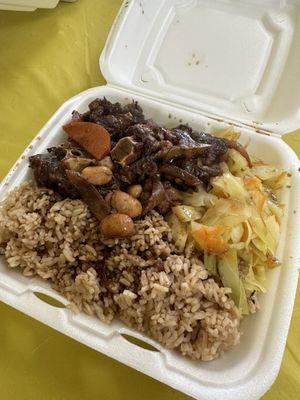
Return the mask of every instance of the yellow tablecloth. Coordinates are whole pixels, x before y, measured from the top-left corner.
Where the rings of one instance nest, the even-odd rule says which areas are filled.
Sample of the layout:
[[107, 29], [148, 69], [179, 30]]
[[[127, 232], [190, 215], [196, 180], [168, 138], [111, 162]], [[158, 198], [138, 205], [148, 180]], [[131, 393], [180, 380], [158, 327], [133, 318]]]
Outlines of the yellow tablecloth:
[[[4, 177], [12, 164], [37, 132], [59, 106], [67, 99], [76, 93], [90, 87], [104, 84], [104, 79], [99, 71], [98, 59], [111, 25], [120, 5], [119, 0], [78, 0], [78, 3], [63, 3], [53, 10], [42, 10], [32, 13], [0, 12], [0, 179]], [[0, 302], [0, 399], [25, 400], [71, 400], [110, 399], [117, 400], [130, 399], [159, 400], [174, 399], [187, 400], [186, 396], [64, 336], [5, 305]], [[273, 387], [262, 399], [266, 400], [300, 400], [300, 292], [299, 289], [287, 345], [280, 373]], [[300, 132], [288, 136], [286, 140], [300, 155]]]

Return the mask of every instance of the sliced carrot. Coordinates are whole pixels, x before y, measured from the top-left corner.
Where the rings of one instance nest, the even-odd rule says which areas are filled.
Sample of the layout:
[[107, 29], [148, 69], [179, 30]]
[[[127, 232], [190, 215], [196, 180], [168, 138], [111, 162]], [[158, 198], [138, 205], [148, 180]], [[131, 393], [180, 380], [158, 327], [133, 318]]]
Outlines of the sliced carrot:
[[262, 211], [264, 204], [266, 200], [266, 196], [263, 192], [262, 189], [263, 189], [261, 180], [258, 177], [254, 176], [252, 177], [245, 177], [244, 180], [244, 184], [249, 193], [251, 194], [253, 201], [260, 212]]
[[64, 131], [68, 134], [68, 136], [94, 157], [95, 159], [100, 160], [108, 155], [110, 151], [110, 135], [104, 127], [100, 125], [93, 123], [89, 122], [75, 121], [63, 126]]
[[255, 176], [251, 176], [253, 177], [245, 177], [244, 180], [244, 184], [247, 190], [253, 190], [255, 189], [262, 190], [262, 184], [261, 180], [257, 177]]
[[207, 226], [200, 224], [198, 224], [197, 228], [191, 232], [193, 238], [198, 246], [204, 251], [210, 254], [217, 254], [225, 252], [229, 248], [222, 235], [226, 232], [231, 228], [223, 225]]

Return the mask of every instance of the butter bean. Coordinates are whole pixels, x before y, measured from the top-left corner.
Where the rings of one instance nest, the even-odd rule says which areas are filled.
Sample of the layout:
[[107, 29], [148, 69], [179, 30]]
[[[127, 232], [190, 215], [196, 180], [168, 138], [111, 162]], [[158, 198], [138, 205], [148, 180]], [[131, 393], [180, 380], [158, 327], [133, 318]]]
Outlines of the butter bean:
[[109, 238], [116, 237], [124, 237], [131, 236], [134, 232], [134, 224], [132, 219], [127, 215], [119, 213], [111, 214], [107, 216], [101, 221], [100, 226], [101, 231], [104, 236]]
[[114, 191], [109, 199], [111, 207], [117, 211], [118, 213], [125, 214], [133, 218], [141, 215], [142, 213], [142, 206], [140, 202], [136, 199], [127, 193], [126, 192], [118, 191]]
[[139, 198], [142, 192], [142, 186], [138, 184], [134, 185], [129, 186], [127, 191], [129, 195], [130, 195], [135, 198]]
[[111, 170], [107, 167], [103, 166], [91, 166], [83, 169], [82, 174], [82, 176], [88, 180], [91, 184], [96, 185], [104, 185], [111, 181], [113, 175]]

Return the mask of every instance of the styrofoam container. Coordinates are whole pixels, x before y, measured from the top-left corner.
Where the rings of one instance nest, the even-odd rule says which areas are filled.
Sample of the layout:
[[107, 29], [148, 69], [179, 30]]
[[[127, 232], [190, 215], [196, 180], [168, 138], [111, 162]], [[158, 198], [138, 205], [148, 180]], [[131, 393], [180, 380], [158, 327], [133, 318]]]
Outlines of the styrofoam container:
[[[38, 8], [55, 8], [59, 2], [61, 0], [0, 0], [0, 10], [22, 11], [33, 11], [37, 9]], [[61, 1], [70, 2], [74, 2], [77, 0], [63, 0]]]
[[[59, 144], [65, 137], [61, 126], [69, 120], [73, 109], [83, 112], [94, 98], [105, 96], [112, 101], [128, 102], [133, 98], [139, 102], [148, 116], [169, 127], [186, 121], [196, 129], [212, 132], [217, 128], [234, 124], [241, 132], [241, 142], [247, 146], [250, 153], [291, 172], [291, 188], [283, 188], [282, 199], [286, 205], [277, 255], [284, 266], [271, 271], [268, 276], [268, 293], [260, 297], [261, 311], [244, 319], [241, 327], [243, 334], [240, 343], [217, 360], [210, 362], [194, 362], [165, 347], [115, 320], [109, 327], [93, 317], [82, 314], [74, 315], [66, 309], [50, 306], [35, 296], [36, 292], [44, 293], [66, 304], [66, 300], [41, 280], [24, 278], [18, 270], [9, 269], [2, 258], [0, 265], [0, 300], [79, 341], [191, 396], [204, 400], [257, 400], [271, 385], [278, 373], [284, 350], [292, 312], [298, 277], [297, 265], [300, 255], [300, 229], [298, 224], [300, 212], [300, 194], [299, 161], [296, 155], [281, 139], [280, 134], [300, 127], [299, 53], [300, 37], [300, 6], [298, 2], [257, 1], [203, 0], [131, 0], [124, 3], [112, 29], [100, 60], [101, 70], [108, 81], [108, 85], [89, 89], [68, 100], [45, 125], [6, 177], [0, 189], [1, 200], [14, 187], [30, 177], [27, 156], [45, 151], [48, 147]], [[125, 340], [123, 333], [138, 338], [154, 346], [158, 351], [147, 350]]]

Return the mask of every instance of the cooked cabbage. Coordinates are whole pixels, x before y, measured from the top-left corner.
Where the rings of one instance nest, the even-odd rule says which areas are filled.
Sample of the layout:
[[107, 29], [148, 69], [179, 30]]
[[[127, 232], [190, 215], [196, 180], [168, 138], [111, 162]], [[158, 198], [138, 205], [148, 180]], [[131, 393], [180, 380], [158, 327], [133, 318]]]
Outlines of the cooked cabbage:
[[260, 291], [264, 293], [266, 292], [266, 288], [265, 287], [257, 277], [256, 277], [252, 266], [250, 266], [249, 269], [248, 273], [245, 278], [243, 284], [244, 282], [244, 288], [249, 291], [251, 292], [256, 291]]
[[216, 201], [215, 205], [208, 209], [202, 218], [201, 221], [203, 224], [211, 226], [218, 224], [230, 226], [234, 226], [243, 222], [249, 219], [251, 212], [249, 206], [232, 200], [226, 199], [220, 199]]
[[258, 237], [254, 237], [256, 238], [253, 238], [252, 242], [253, 244], [256, 248], [257, 249], [263, 254], [266, 254], [268, 249], [266, 243]]
[[266, 254], [268, 250], [274, 255], [276, 250], [277, 243], [279, 238], [279, 225], [274, 215], [269, 216], [265, 215], [262, 216], [253, 206], [251, 209], [252, 214], [249, 221], [252, 228], [257, 237], [252, 239], [252, 241], [256, 248], [260, 250], [264, 254]]
[[253, 231], [249, 222], [249, 220], [245, 220], [247, 221], [244, 221], [242, 225], [243, 225], [243, 235], [241, 239], [244, 243], [245, 244], [245, 248], [248, 248], [251, 240], [252, 240], [253, 236]]
[[266, 244], [269, 251], [273, 256], [275, 253], [279, 237], [280, 231], [279, 225], [274, 215], [265, 218], [264, 217], [264, 221], [266, 226], [267, 233], [266, 238]]
[[275, 204], [273, 201], [269, 200], [268, 199], [266, 206], [265, 211], [268, 215], [272, 215], [273, 214], [276, 218], [276, 219], [279, 224], [283, 215], [283, 207], [284, 206]]
[[212, 178], [207, 190], [202, 186], [195, 192], [190, 193], [182, 192], [183, 204], [173, 208], [169, 220], [176, 246], [184, 251], [188, 258], [197, 251], [210, 275], [219, 276], [224, 286], [229, 287], [232, 292], [232, 298], [242, 314], [249, 314], [248, 297], [253, 292], [265, 292], [266, 269], [273, 268], [280, 264], [275, 257], [276, 248], [279, 238], [280, 223], [283, 213], [283, 205], [278, 203], [274, 190], [278, 190], [286, 181], [287, 175], [285, 171], [265, 165], [254, 159], [254, 167], [250, 168], [245, 158], [234, 149], [229, 149], [227, 162], [220, 163], [222, 175]]
[[172, 208], [172, 211], [177, 217], [181, 222], [188, 222], [198, 220], [202, 218], [203, 212], [200, 211], [199, 208], [197, 210], [195, 207], [184, 205], [179, 205]]
[[262, 180], [265, 186], [273, 190], [281, 189], [287, 180], [287, 172], [281, 169], [277, 168], [267, 165], [257, 165], [252, 168], [251, 171], [253, 174]]
[[204, 264], [206, 269], [213, 275], [217, 275], [217, 257], [216, 255], [204, 253]]
[[188, 225], [188, 235], [187, 240], [185, 246], [184, 252], [186, 257], [191, 257], [195, 249], [195, 242], [191, 234], [190, 233], [190, 228]]
[[244, 286], [240, 277], [238, 265], [237, 251], [230, 249], [225, 253], [218, 256], [218, 261], [217, 265], [219, 274], [223, 285], [230, 288], [232, 292], [232, 298], [242, 314], [249, 314], [249, 309], [247, 299]]
[[253, 202], [256, 207], [256, 209], [260, 212], [263, 210], [267, 197], [265, 193], [263, 192], [263, 188], [261, 180], [255, 176], [251, 176], [247, 175], [243, 179], [245, 187], [249, 193], [251, 197], [251, 201]]
[[166, 218], [169, 225], [171, 229], [172, 234], [175, 245], [178, 249], [179, 250], [183, 252], [184, 251], [188, 235], [188, 233], [187, 226], [180, 221], [175, 214], [171, 213]]
[[242, 223], [236, 225], [234, 225], [231, 230], [231, 234], [230, 237], [233, 243], [237, 243], [241, 242], [242, 238], [244, 234], [244, 229]]
[[249, 169], [248, 163], [247, 161], [237, 150], [233, 149], [229, 149], [228, 152], [228, 161], [227, 163], [230, 171], [233, 175], [238, 176], [243, 176]]
[[192, 206], [197, 207], [202, 207], [204, 206], [209, 207], [215, 203], [218, 197], [208, 192], [201, 186], [199, 186], [198, 190], [194, 192], [190, 193], [186, 192], [182, 192], [183, 204]]
[[226, 172], [219, 176], [211, 179], [210, 182], [213, 188], [212, 193], [219, 197], [228, 198], [239, 201], [244, 203], [248, 199], [249, 195], [244, 186], [241, 178], [233, 176], [230, 172]]
[[262, 285], [266, 280], [266, 270], [264, 265], [255, 265], [257, 266], [253, 266], [253, 270], [255, 273], [256, 278]]

